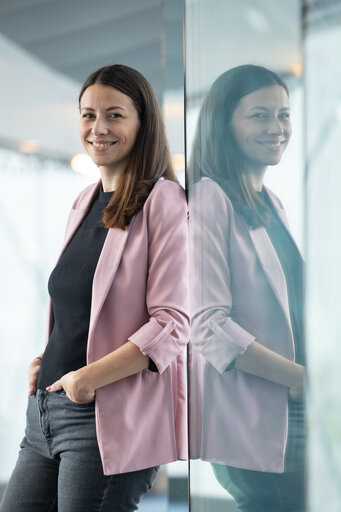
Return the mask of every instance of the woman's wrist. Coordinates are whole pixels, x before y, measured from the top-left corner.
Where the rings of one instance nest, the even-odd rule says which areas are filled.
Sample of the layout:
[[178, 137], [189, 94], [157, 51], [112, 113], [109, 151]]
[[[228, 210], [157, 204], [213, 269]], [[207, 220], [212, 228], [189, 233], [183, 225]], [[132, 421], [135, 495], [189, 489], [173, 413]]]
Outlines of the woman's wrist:
[[301, 365], [297, 363], [293, 363], [294, 367], [294, 376], [293, 380], [290, 384], [289, 387], [298, 388], [304, 387], [305, 381], [305, 376], [306, 372], [305, 368]]
[[74, 376], [75, 382], [76, 387], [83, 389], [88, 389], [92, 391], [96, 391], [95, 383], [91, 377], [90, 365], [88, 365], [83, 367], [82, 367], [76, 371]]
[[294, 362], [269, 349], [256, 340], [248, 346], [245, 352], [235, 359], [235, 368], [282, 385], [291, 388], [299, 388], [304, 385], [305, 373], [305, 367]]
[[140, 348], [129, 340], [117, 349], [98, 360], [77, 370], [75, 377], [80, 386], [90, 388], [94, 391], [99, 388], [135, 374], [147, 368], [149, 363], [149, 357], [142, 354]]

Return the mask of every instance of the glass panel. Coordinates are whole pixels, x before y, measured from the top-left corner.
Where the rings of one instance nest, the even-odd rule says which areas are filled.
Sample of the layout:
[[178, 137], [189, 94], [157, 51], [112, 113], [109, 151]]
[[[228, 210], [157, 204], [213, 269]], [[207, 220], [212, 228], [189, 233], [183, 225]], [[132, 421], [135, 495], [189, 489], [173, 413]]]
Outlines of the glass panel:
[[[184, 0], [164, 0], [164, 76], [163, 111], [169, 145], [173, 161], [173, 165], [180, 183], [185, 188], [184, 126], [184, 74], [183, 51], [183, 22]], [[184, 512], [188, 510], [188, 461], [177, 461], [166, 466], [168, 497], [167, 508], [168, 512]]]
[[341, 65], [339, 55], [341, 40], [341, 2], [318, 2], [305, 2], [305, 72], [307, 177], [306, 175], [307, 223], [307, 351], [309, 362], [309, 381], [310, 385], [309, 402], [309, 495], [308, 510], [314, 512], [326, 508], [331, 512], [340, 510], [341, 438], [341, 400], [339, 388], [340, 326], [340, 292], [341, 282], [340, 259], [340, 194], [341, 178], [339, 170], [339, 156], [341, 125], [341, 106], [340, 97]]
[[[192, 319], [190, 370], [190, 496], [191, 510], [195, 512], [239, 510], [256, 512], [304, 509], [304, 397], [305, 355], [303, 335], [303, 263], [298, 246], [302, 252], [303, 232], [303, 207], [302, 110], [300, 1], [292, 0], [284, 3], [268, 1], [186, 0], [186, 112], [189, 182]], [[291, 108], [291, 124], [288, 114], [289, 101], [286, 87], [289, 93]], [[289, 219], [290, 231], [285, 216], [285, 210]], [[293, 131], [289, 146], [291, 126]]]
[[[183, 0], [135, 0], [127, 2], [104, 0], [82, 2], [81, 9], [78, 1], [11, 0], [0, 3], [0, 47], [3, 77], [0, 102], [4, 121], [0, 128], [0, 224], [2, 239], [1, 264], [1, 335], [4, 342], [0, 367], [0, 379], [4, 397], [0, 406], [0, 450], [2, 462], [0, 472], [0, 497], [14, 465], [24, 430], [27, 398], [27, 367], [30, 360], [42, 351], [46, 326], [47, 280], [60, 251], [69, 210], [80, 190], [99, 178], [97, 168], [89, 167], [82, 156], [73, 161], [73, 171], [70, 165], [71, 157], [83, 153], [78, 134], [78, 119], [77, 98], [81, 84], [87, 75], [102, 65], [122, 63], [140, 70], [151, 83], [162, 106], [171, 150], [180, 182], [184, 185], [184, 114], [182, 26], [183, 22]], [[153, 493], [141, 503], [140, 509], [148, 512], [187, 509], [187, 462], [179, 462], [161, 468]]]

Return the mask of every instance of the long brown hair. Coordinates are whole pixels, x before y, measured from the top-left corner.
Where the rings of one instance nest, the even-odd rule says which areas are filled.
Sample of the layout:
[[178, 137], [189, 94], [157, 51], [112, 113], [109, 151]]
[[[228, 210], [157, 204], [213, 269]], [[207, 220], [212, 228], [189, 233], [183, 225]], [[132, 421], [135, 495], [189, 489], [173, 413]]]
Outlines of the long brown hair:
[[201, 108], [196, 130], [189, 168], [189, 183], [192, 184], [200, 180], [204, 176], [208, 177], [220, 184], [232, 201], [236, 209], [244, 218], [249, 225], [254, 228], [263, 225], [269, 225], [270, 221], [269, 208], [251, 185], [245, 172], [243, 158], [236, 143], [231, 125], [232, 116], [241, 98], [261, 88], [276, 85], [281, 85], [289, 96], [287, 85], [277, 74], [263, 67], [252, 65], [242, 65], [231, 69], [219, 76], [213, 84], [206, 97]]
[[118, 64], [103, 67], [91, 74], [85, 81], [79, 95], [79, 104], [85, 90], [91, 85], [98, 84], [113, 87], [131, 98], [138, 114], [140, 126], [133, 149], [131, 153], [126, 171], [121, 178], [117, 188], [104, 212], [102, 221], [106, 228], [117, 227], [123, 229], [128, 225], [131, 219], [142, 207], [157, 180], [161, 177], [177, 182], [176, 176], [173, 169], [162, 117], [156, 97], [151, 86], [141, 73], [130, 67]]

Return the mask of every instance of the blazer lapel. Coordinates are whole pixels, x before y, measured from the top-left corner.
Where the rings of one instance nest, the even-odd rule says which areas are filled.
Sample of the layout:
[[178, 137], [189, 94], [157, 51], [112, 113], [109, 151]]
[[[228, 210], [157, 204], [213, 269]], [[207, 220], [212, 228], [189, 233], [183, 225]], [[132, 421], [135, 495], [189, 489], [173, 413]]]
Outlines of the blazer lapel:
[[129, 233], [135, 217], [134, 217], [124, 231], [118, 228], [112, 228], [108, 230], [108, 233], [99, 258], [96, 269], [93, 281], [91, 310], [89, 330], [89, 340], [96, 325], [100, 311], [106, 298], [118, 268], [127, 240]]
[[[101, 183], [99, 180], [94, 186], [92, 190], [90, 189], [89, 193], [82, 199], [82, 207], [73, 209], [70, 212], [66, 229], [63, 245], [60, 253], [57, 260], [56, 265], [61, 257], [63, 253], [86, 214], [94, 198], [97, 193]], [[47, 344], [53, 327], [54, 320], [52, 304], [51, 300], [49, 297], [48, 310], [48, 321], [46, 337], [45, 344]]]
[[[113, 228], [109, 229], [96, 268], [93, 281], [91, 309], [88, 340], [89, 340], [96, 324], [101, 309], [117, 271], [127, 240], [129, 232], [134, 221], [134, 216], [129, 225], [124, 231], [117, 228]], [[101, 181], [99, 181], [94, 187], [81, 201], [81, 206], [71, 210], [66, 230], [65, 238], [61, 252], [58, 259], [59, 260], [65, 249], [88, 211], [90, 206], [100, 187]], [[89, 342], [88, 344], [88, 353], [89, 351]]]
[[58, 259], [59, 260], [65, 249], [69, 243], [89, 209], [90, 206], [95, 196], [98, 192], [99, 187], [101, 182], [99, 181], [89, 193], [82, 201], [82, 207], [71, 210], [69, 217], [65, 235], [64, 241], [61, 252]]
[[253, 229], [248, 228], [250, 236], [252, 241], [260, 263], [272, 289], [288, 321], [289, 326], [291, 326], [286, 279], [276, 252], [264, 227], [260, 227], [252, 230]]

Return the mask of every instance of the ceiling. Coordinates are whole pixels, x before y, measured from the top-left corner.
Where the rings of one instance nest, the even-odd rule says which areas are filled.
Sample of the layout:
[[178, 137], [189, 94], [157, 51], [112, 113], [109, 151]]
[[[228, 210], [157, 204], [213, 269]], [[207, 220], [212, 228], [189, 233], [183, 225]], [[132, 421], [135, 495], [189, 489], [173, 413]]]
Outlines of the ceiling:
[[81, 84], [90, 73], [102, 66], [114, 63], [121, 63], [137, 69], [149, 80], [160, 102], [166, 89], [176, 90], [183, 87], [182, 26], [183, 0], [0, 0], [0, 62], [2, 73], [7, 79], [1, 83], [0, 108], [7, 121], [0, 126], [0, 146], [21, 150], [22, 142], [33, 139], [39, 146], [39, 153], [65, 159], [82, 150], [78, 138], [78, 124], [77, 97]]
[[[183, 86], [184, 88], [182, 26], [184, 0], [0, 0], [0, 62], [3, 75], [8, 79], [1, 84], [0, 108], [8, 123], [0, 125], [0, 146], [9, 147], [12, 140], [15, 147], [27, 138], [39, 140], [43, 153], [69, 156], [80, 150], [77, 133], [78, 116], [77, 97], [80, 85], [88, 75], [100, 66], [112, 63], [122, 63], [140, 70], [151, 83], [160, 101], [165, 98], [166, 122], [170, 127], [168, 135], [172, 146], [178, 152], [183, 143]], [[290, 74], [301, 58], [300, 10], [301, 0], [288, 0], [284, 2], [266, 0], [186, 0], [186, 100], [199, 101], [219, 74], [233, 66], [246, 62], [264, 65], [280, 72]], [[170, 102], [168, 93], [174, 94]], [[174, 119], [173, 125], [168, 121]]]
[[[181, 89], [183, 85], [182, 13], [184, 0], [0, 0], [0, 33], [46, 65], [79, 84], [98, 67], [112, 63], [122, 63], [136, 68], [144, 74], [153, 86], [160, 100], [165, 89]], [[300, 58], [300, 44], [299, 23], [301, 0], [287, 0], [283, 3], [271, 0], [245, 0], [241, 3], [234, 0], [186, 0], [187, 97], [198, 94], [198, 74], [192, 70], [203, 70], [200, 79], [203, 94], [217, 75], [224, 70], [242, 62], [259, 62], [276, 70], [289, 70]]]
[[301, 7], [301, 0], [186, 0], [186, 77], [187, 97], [195, 102], [197, 97], [202, 98], [216, 78], [227, 69], [243, 64], [254, 64], [267, 67], [279, 73], [287, 79], [294, 74], [299, 74], [302, 62]]
[[162, 59], [164, 39], [164, 10], [163, 0], [35, 0], [1, 0], [0, 5], [0, 32], [8, 38], [54, 70], [80, 83], [93, 71], [104, 64], [121, 63], [137, 68], [150, 80], [160, 98], [163, 87], [163, 76]]

